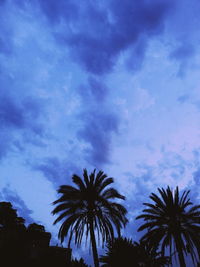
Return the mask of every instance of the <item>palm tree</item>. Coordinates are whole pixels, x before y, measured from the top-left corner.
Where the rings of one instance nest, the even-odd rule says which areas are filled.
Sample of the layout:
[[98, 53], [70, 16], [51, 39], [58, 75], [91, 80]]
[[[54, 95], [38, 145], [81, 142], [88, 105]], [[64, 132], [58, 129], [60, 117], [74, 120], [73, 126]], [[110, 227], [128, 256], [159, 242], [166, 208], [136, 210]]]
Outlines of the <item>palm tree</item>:
[[108, 177], [103, 171], [99, 171], [96, 175], [95, 169], [89, 176], [86, 169], [83, 169], [83, 179], [82, 179], [74, 173], [72, 180], [76, 187], [69, 185], [63, 185], [57, 190], [62, 196], [52, 204], [56, 205], [56, 207], [52, 212], [53, 214], [59, 214], [57, 219], [55, 220], [54, 225], [58, 222], [62, 221], [58, 236], [63, 243], [65, 237], [68, 237], [68, 246], [70, 246], [71, 239], [74, 238], [76, 245], [80, 246], [84, 233], [86, 236], [86, 242], [89, 234], [91, 240], [94, 263], [95, 267], [99, 267], [99, 264], [96, 241], [96, 234], [99, 240], [103, 243], [113, 239], [116, 230], [119, 237], [121, 228], [126, 226], [127, 221], [126, 215], [127, 211], [121, 204], [114, 202], [114, 199], [125, 199], [125, 197], [118, 193], [118, 191], [108, 186], [114, 182], [112, 178]]
[[137, 217], [136, 219], [144, 219], [145, 223], [139, 227], [138, 231], [143, 231], [141, 230], [147, 229], [147, 233], [143, 236], [142, 240], [149, 242], [153, 246], [157, 248], [160, 244], [163, 255], [165, 254], [165, 249], [169, 246], [170, 255], [178, 253], [179, 262], [181, 267], [186, 267], [184, 255], [190, 254], [192, 258], [193, 262], [197, 261], [197, 254], [200, 255], [199, 251], [200, 239], [200, 205], [193, 205], [188, 196], [190, 191], [184, 191], [180, 196], [178, 186], [173, 192], [168, 185], [167, 189], [159, 188], [158, 189], [160, 197], [153, 193], [150, 195], [150, 199], [154, 202], [153, 204], [147, 203], [142, 203], [148, 208], [143, 210], [143, 214]]

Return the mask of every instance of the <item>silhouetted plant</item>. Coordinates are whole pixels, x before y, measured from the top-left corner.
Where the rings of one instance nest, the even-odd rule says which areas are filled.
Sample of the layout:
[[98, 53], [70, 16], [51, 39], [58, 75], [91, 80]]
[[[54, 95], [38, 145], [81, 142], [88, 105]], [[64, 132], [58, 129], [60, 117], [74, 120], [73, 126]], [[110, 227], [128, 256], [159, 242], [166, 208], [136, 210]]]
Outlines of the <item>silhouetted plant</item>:
[[26, 229], [25, 225], [24, 224], [25, 220], [21, 217], [18, 216], [16, 210], [15, 210], [10, 202], [0, 202], [0, 243], [1, 263], [5, 266], [13, 266], [13, 264], [18, 264], [19, 262], [22, 263], [25, 257], [22, 257], [25, 255], [24, 251], [25, 251]]
[[114, 239], [114, 229], [116, 229], [119, 236], [122, 227], [125, 227], [127, 220], [126, 215], [127, 211], [122, 205], [112, 201], [115, 199], [125, 199], [125, 197], [118, 193], [118, 191], [113, 188], [106, 188], [113, 183], [113, 178], [108, 178], [106, 174], [102, 171], [99, 171], [96, 175], [95, 170], [88, 176], [87, 170], [84, 168], [83, 175], [83, 179], [76, 175], [73, 175], [72, 180], [76, 187], [65, 185], [60, 186], [58, 192], [62, 196], [52, 204], [57, 205], [57, 207], [53, 210], [52, 214], [59, 214], [58, 218], [55, 220], [54, 225], [58, 222], [63, 221], [58, 235], [63, 243], [64, 238], [68, 236], [68, 247], [70, 245], [71, 240], [74, 236], [75, 244], [80, 245], [84, 234], [86, 235], [86, 241], [89, 234], [92, 246], [94, 263], [95, 267], [99, 267], [97, 248], [95, 234], [97, 234], [98, 238], [102, 240], [102, 243]]
[[[10, 267], [16, 266], [25, 267], [43, 267], [45, 266], [52, 267], [56, 266], [61, 267], [71, 266], [71, 250], [65, 248], [54, 246], [49, 246], [51, 235], [50, 233], [45, 231], [45, 227], [42, 225], [34, 223], [31, 224], [26, 228], [24, 224], [25, 220], [17, 215], [17, 211], [13, 208], [11, 202], [0, 202], [0, 251], [1, 259], [0, 257], [1, 266]], [[84, 262], [80, 260], [80, 264], [84, 264]], [[81, 266], [85, 267], [84, 265]]]
[[101, 257], [99, 261], [103, 263], [102, 267], [119, 267], [123, 266], [130, 267], [141, 267], [139, 266], [148, 267], [160, 267], [164, 266], [169, 263], [169, 261], [168, 257], [164, 257], [162, 256], [153, 249], [149, 249], [149, 248], [144, 242], [140, 243], [134, 242], [130, 239], [124, 238], [117, 238], [112, 242], [108, 242], [107, 247], [106, 255]]
[[89, 267], [84, 261], [82, 258], [80, 260], [74, 259], [76, 260], [72, 260], [70, 267]]
[[35, 223], [31, 223], [33, 224], [29, 224], [29, 226], [27, 228], [28, 231], [41, 232], [45, 232], [45, 227], [42, 225]]
[[27, 236], [31, 242], [32, 246], [43, 247], [48, 247], [51, 238], [51, 234], [50, 233], [45, 231], [45, 227], [42, 225], [35, 223], [31, 223], [27, 228]]
[[184, 191], [180, 196], [178, 186], [174, 192], [167, 186], [167, 189], [159, 188], [158, 189], [160, 197], [153, 193], [150, 195], [150, 199], [154, 202], [153, 204], [149, 203], [142, 203], [148, 208], [143, 210], [143, 214], [137, 217], [136, 219], [144, 219], [145, 223], [139, 227], [138, 231], [143, 231], [141, 230], [147, 229], [147, 233], [143, 236], [142, 240], [146, 241], [153, 247], [157, 247], [160, 245], [164, 256], [166, 247], [169, 247], [170, 255], [175, 255], [177, 250], [180, 266], [182, 267], [186, 266], [185, 262], [184, 255], [190, 254], [192, 258], [193, 262], [197, 261], [197, 256], [200, 245], [200, 206], [194, 206], [190, 200], [188, 196], [190, 191]]
[[158, 247], [153, 247], [146, 241], [139, 240], [141, 241], [139, 243], [135, 241], [135, 246], [138, 248], [140, 257], [142, 264], [142, 266], [151, 267], [163, 267], [167, 265], [168, 266], [171, 262], [170, 257], [166, 256], [165, 257], [161, 251], [158, 251]]
[[9, 202], [0, 202], [0, 229], [5, 229], [12, 228], [12, 229], [16, 228], [23, 229], [25, 228], [24, 224], [25, 220], [21, 217], [18, 216], [16, 210], [14, 209], [13, 208], [11, 203]]
[[122, 266], [131, 267], [133, 264], [135, 260], [135, 258], [134, 260], [135, 255], [133, 255], [134, 249], [134, 244], [132, 241], [132, 240], [124, 238], [117, 238], [112, 241], [109, 241], [106, 246], [107, 247], [106, 254], [106, 255], [100, 257], [100, 262], [104, 263], [103, 264], [102, 267], [115, 267]]

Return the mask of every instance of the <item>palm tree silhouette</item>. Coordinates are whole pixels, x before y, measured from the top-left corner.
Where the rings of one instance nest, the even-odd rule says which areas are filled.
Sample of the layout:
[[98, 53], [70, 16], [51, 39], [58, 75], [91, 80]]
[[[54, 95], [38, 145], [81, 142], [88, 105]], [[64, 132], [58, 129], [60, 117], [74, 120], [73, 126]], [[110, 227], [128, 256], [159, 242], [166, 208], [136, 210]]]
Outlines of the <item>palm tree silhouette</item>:
[[86, 236], [86, 241], [90, 235], [90, 238], [92, 247], [94, 263], [95, 267], [99, 267], [99, 264], [95, 233], [100, 241], [101, 238], [102, 244], [108, 241], [114, 239], [115, 229], [120, 237], [120, 229], [125, 226], [128, 221], [126, 217], [127, 210], [120, 204], [113, 201], [116, 199], [125, 199], [125, 197], [118, 193], [118, 191], [111, 187], [106, 188], [114, 182], [113, 178], [108, 177], [103, 171], [99, 171], [96, 175], [95, 169], [89, 176], [86, 169], [83, 169], [83, 179], [74, 174], [72, 180], [76, 187], [68, 185], [63, 185], [57, 190], [62, 196], [52, 204], [56, 205], [56, 207], [52, 212], [53, 214], [59, 214], [57, 219], [55, 220], [54, 225], [58, 222], [63, 221], [60, 228], [58, 236], [62, 242], [67, 235], [68, 237], [68, 246], [70, 246], [71, 239], [74, 238], [76, 245], [80, 246], [84, 233]]
[[190, 191], [184, 191], [180, 196], [178, 186], [173, 192], [168, 185], [167, 189], [159, 188], [158, 189], [160, 196], [153, 193], [150, 195], [150, 199], [154, 202], [153, 204], [147, 203], [142, 203], [149, 208], [143, 210], [143, 214], [137, 217], [136, 219], [142, 218], [146, 222], [137, 230], [140, 231], [148, 229], [147, 233], [143, 236], [142, 240], [145, 240], [155, 247], [161, 246], [161, 250], [164, 256], [165, 252], [165, 248], [169, 247], [170, 255], [178, 253], [179, 263], [181, 267], [186, 267], [184, 255], [190, 254], [192, 258], [193, 262], [197, 261], [197, 253], [199, 256], [199, 251], [198, 251], [200, 243], [200, 205], [193, 205], [188, 196]]

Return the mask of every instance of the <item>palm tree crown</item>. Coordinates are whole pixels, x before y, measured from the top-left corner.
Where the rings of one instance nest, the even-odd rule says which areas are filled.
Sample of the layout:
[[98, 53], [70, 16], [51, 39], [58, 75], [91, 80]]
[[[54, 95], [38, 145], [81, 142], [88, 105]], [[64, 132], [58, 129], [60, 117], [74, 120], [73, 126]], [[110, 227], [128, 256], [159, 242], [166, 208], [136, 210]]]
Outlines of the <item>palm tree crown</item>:
[[113, 201], [115, 199], [125, 199], [125, 197], [118, 193], [118, 191], [113, 188], [106, 188], [113, 183], [113, 178], [108, 177], [103, 171], [99, 171], [96, 175], [95, 169], [89, 176], [86, 169], [83, 170], [83, 179], [74, 174], [72, 180], [76, 187], [68, 185], [61, 185], [58, 191], [62, 196], [52, 204], [57, 205], [52, 214], [59, 214], [54, 223], [55, 224], [60, 221], [62, 222], [58, 235], [62, 243], [65, 237], [68, 237], [68, 246], [70, 246], [71, 239], [74, 238], [75, 244], [80, 245], [84, 234], [86, 235], [86, 241], [90, 234], [94, 257], [96, 262], [94, 266], [98, 266], [98, 260], [96, 244], [95, 233], [97, 234], [98, 238], [103, 243], [113, 239], [115, 231], [115, 229], [120, 236], [120, 229], [126, 225], [127, 221], [126, 215], [127, 211], [122, 205]]
[[152, 246], [156, 246], [160, 245], [162, 251], [164, 255], [165, 251], [165, 247], [169, 247], [170, 251], [170, 255], [178, 253], [179, 262], [181, 267], [186, 266], [184, 256], [188, 253], [191, 255], [193, 262], [196, 261], [196, 255], [198, 254], [200, 231], [200, 206], [194, 206], [190, 200], [188, 196], [190, 191], [184, 191], [180, 197], [178, 186], [173, 192], [168, 186], [166, 190], [162, 188], [158, 188], [159, 193], [161, 197], [160, 197], [153, 193], [150, 196], [151, 200], [153, 200], [154, 204], [146, 203], [142, 203], [148, 208], [143, 210], [143, 214], [137, 217], [136, 219], [144, 218], [145, 223], [137, 230], [140, 231], [146, 229], [149, 231], [143, 236], [143, 240], [148, 241]]

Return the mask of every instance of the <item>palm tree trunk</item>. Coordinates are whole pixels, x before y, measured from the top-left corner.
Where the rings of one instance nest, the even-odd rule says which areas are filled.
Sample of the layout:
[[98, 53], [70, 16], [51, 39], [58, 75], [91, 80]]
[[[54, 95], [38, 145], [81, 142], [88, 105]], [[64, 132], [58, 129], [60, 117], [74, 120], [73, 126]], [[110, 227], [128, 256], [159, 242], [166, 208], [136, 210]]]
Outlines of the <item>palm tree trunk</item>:
[[92, 246], [93, 255], [94, 265], [95, 267], [99, 267], [99, 262], [97, 249], [95, 236], [93, 222], [90, 218], [90, 223], [89, 221], [90, 227], [90, 235]]

